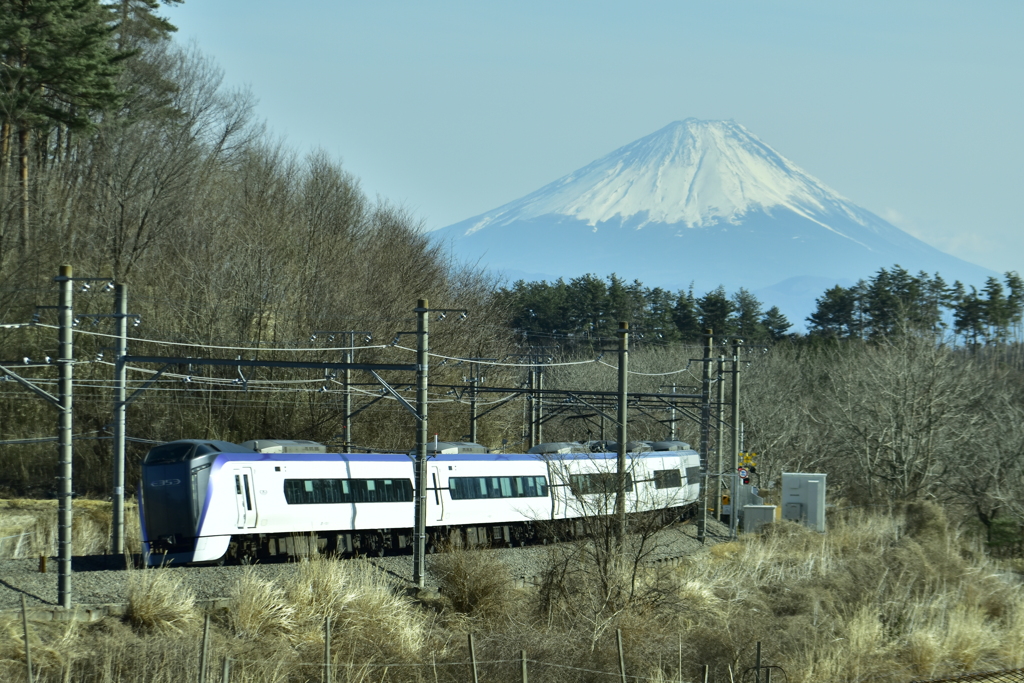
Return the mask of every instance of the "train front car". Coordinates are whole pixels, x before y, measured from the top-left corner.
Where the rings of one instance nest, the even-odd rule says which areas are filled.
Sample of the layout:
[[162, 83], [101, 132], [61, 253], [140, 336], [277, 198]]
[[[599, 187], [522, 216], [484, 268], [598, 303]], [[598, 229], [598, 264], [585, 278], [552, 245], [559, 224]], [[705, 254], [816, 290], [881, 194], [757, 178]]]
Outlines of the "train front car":
[[156, 446], [148, 452], [142, 464], [139, 508], [143, 543], [143, 553], [147, 564], [181, 564], [206, 561], [217, 557], [206, 557], [205, 543], [197, 542], [200, 527], [207, 504], [209, 478], [215, 460], [221, 453], [255, 452], [227, 442], [212, 440], [180, 440]]

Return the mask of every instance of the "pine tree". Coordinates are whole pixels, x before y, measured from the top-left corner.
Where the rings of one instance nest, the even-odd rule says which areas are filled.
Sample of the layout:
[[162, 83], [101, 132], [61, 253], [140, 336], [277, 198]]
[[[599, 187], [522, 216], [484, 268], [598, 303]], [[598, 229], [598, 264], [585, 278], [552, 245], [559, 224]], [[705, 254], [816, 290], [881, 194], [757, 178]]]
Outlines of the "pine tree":
[[970, 293], [964, 293], [960, 295], [954, 308], [954, 330], [956, 334], [964, 334], [965, 340], [969, 339], [972, 346], [977, 346], [980, 338], [984, 336], [985, 330], [985, 310], [983, 300], [979, 297], [976, 289], [972, 285]]
[[779, 341], [786, 338], [789, 330], [792, 326], [785, 315], [781, 312], [777, 306], [771, 306], [765, 313], [761, 319], [760, 323], [770, 341]]
[[734, 327], [732, 321], [732, 315], [735, 309], [734, 304], [727, 295], [723, 286], [720, 286], [714, 290], [708, 292], [698, 301], [699, 317], [702, 330], [711, 329], [716, 337], [727, 336], [734, 334]]
[[679, 341], [681, 337], [680, 332], [674, 320], [674, 314], [675, 298], [671, 292], [657, 287], [645, 292], [645, 311], [641, 324], [642, 328], [647, 330], [659, 340], [667, 342]]
[[858, 327], [855, 315], [857, 307], [856, 292], [854, 288], [847, 288], [837, 285], [824, 293], [822, 297], [816, 299], [817, 309], [807, 318], [810, 333], [815, 336], [843, 338], [849, 338], [855, 336], [854, 330]]
[[673, 321], [683, 341], [692, 342], [700, 339], [702, 332], [698, 307], [691, 287], [688, 291], [679, 290], [673, 310]]
[[1012, 316], [1012, 312], [1008, 301], [1004, 293], [1002, 284], [996, 277], [988, 277], [983, 289], [984, 297], [981, 303], [983, 320], [987, 330], [987, 338], [998, 343], [1005, 341], [1008, 335]]
[[1010, 323], [1014, 330], [1014, 334], [1019, 342], [1021, 335], [1020, 328], [1024, 314], [1024, 281], [1017, 272], [1007, 272], [1005, 275], [1005, 281], [1009, 294], [1007, 298], [1007, 304], [1009, 309]]
[[754, 295], [744, 288], [740, 288], [732, 297], [734, 312], [732, 319], [732, 325], [737, 335], [747, 340], [761, 340], [767, 337], [767, 333], [761, 322], [762, 314], [761, 303]]
[[[83, 130], [91, 126], [99, 114], [116, 106], [122, 98], [116, 86], [122, 55], [117, 54], [111, 42], [111, 15], [94, 0], [0, 0], [0, 114], [6, 140], [16, 131], [19, 148], [19, 173], [21, 220], [18, 244], [23, 254], [31, 248], [30, 197], [30, 155], [33, 134], [46, 133], [57, 126], [70, 132]], [[11, 151], [9, 143], [3, 153], [10, 155]]]

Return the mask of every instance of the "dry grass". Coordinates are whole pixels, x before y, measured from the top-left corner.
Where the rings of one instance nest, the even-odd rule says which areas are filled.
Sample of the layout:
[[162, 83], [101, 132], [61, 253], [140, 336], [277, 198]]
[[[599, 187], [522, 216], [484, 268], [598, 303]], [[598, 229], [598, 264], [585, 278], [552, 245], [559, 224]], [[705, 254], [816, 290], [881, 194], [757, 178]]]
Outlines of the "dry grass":
[[443, 552], [429, 558], [431, 571], [438, 579], [439, 592], [449, 601], [452, 608], [458, 612], [483, 619], [497, 618], [516, 606], [518, 594], [509, 580], [507, 571], [493, 553], [484, 550], [452, 546], [444, 548]]
[[[596, 570], [570, 545], [551, 550], [552, 561], [561, 563], [564, 582], [554, 603], [543, 591], [519, 591], [496, 579], [503, 574], [492, 553], [464, 550], [429, 558], [447, 596], [441, 603], [422, 607], [372, 563], [315, 557], [290, 566], [286, 577], [270, 581], [255, 567], [245, 568], [232, 590], [230, 607], [214, 620], [214, 669], [225, 655], [236, 659], [235, 680], [292, 682], [320, 679], [325, 617], [332, 617], [332, 652], [338, 680], [453, 683], [467, 679], [465, 631], [476, 633], [478, 659], [505, 663], [482, 664], [482, 679], [512, 683], [518, 679], [518, 650], [540, 663], [531, 666], [531, 680], [583, 683], [597, 678], [585, 670], [617, 672], [615, 629], [623, 630], [627, 673], [667, 681], [692, 681], [701, 665], [710, 665], [712, 682], [739, 681], [753, 663], [754, 642], [763, 640], [765, 661], [783, 667], [791, 683], [830, 681], [896, 682], [976, 671], [1018, 667], [1024, 664], [1024, 591], [1016, 574], [963, 544], [938, 508], [924, 504], [899, 515], [853, 513], [830, 520], [829, 534], [821, 535], [790, 524], [773, 525], [764, 532], [714, 547], [678, 567], [649, 566], [634, 574], [617, 565]], [[200, 618], [179, 581], [182, 569], [134, 570], [130, 619], [85, 626], [37, 625], [32, 638], [43, 681], [62, 681], [70, 665], [76, 681], [195, 681]], [[0, 620], [0, 679], [19, 676], [23, 651], [17, 619]], [[622, 600], [626, 583], [635, 599]]]
[[139, 570], [133, 569], [128, 570], [127, 584], [128, 604], [125, 616], [129, 623], [138, 628], [155, 631], [169, 631], [181, 634], [194, 629], [199, 620], [195, 596], [186, 584], [182, 569], [152, 568]]
[[235, 636], [246, 640], [255, 641], [277, 634], [283, 635], [291, 633], [296, 629], [296, 606], [288, 600], [284, 590], [271, 580], [260, 578], [252, 566], [244, 568], [241, 578], [234, 584], [229, 593], [230, 603], [228, 615], [231, 628]]
[[[58, 504], [56, 500], [10, 499], [0, 501], [0, 559], [12, 559], [31, 558], [41, 555], [54, 556], [57, 552], [57, 524]], [[107, 554], [110, 548], [112, 514], [110, 501], [74, 500], [72, 510], [72, 544], [76, 555]], [[139, 552], [141, 545], [141, 536], [137, 508], [134, 502], [125, 502], [125, 546], [132, 552]]]
[[296, 571], [283, 588], [296, 610], [296, 637], [308, 646], [321, 647], [325, 617], [330, 616], [332, 620], [332, 646], [339, 655], [363, 661], [381, 661], [404, 662], [415, 661], [423, 654], [432, 618], [403, 593], [402, 587], [372, 565], [359, 561], [346, 562], [320, 556], [315, 556], [297, 564]]

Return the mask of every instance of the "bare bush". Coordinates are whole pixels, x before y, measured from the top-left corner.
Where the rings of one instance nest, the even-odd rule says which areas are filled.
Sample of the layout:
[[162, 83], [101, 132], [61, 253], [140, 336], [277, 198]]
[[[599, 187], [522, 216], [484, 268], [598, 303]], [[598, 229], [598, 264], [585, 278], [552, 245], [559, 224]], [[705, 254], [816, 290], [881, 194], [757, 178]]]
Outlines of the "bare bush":
[[515, 607], [518, 602], [516, 593], [509, 579], [505, 568], [495, 555], [484, 550], [448, 545], [443, 548], [440, 554], [431, 556], [429, 560], [430, 571], [437, 577], [440, 594], [449, 600], [456, 611], [485, 619], [495, 619]]

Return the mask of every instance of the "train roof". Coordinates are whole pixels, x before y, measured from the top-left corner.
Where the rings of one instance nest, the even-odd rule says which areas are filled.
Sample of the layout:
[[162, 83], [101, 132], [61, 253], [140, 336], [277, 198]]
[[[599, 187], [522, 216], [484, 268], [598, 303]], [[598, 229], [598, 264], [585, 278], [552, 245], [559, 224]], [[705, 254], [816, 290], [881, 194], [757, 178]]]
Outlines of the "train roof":
[[[307, 452], [299, 452], [289, 447], [286, 452], [259, 452], [245, 446], [218, 440], [184, 439], [163, 444], [152, 449], [146, 459], [146, 464], [158, 464], [189, 459], [198, 455], [216, 455], [220, 460], [239, 461], [304, 462], [315, 461], [326, 462], [337, 461], [362, 462], [408, 462], [414, 458], [415, 453], [329, 453], [317, 448]], [[445, 453], [428, 452], [429, 460], [440, 462], [478, 462], [572, 460], [604, 460], [617, 458], [616, 452], [559, 452], [543, 453], [453, 452]], [[629, 452], [631, 458], [659, 458], [682, 451], [655, 451], [645, 450], [640, 452]], [[293, 447], [301, 443], [292, 441], [288, 444]]]

